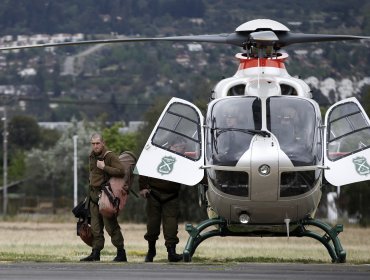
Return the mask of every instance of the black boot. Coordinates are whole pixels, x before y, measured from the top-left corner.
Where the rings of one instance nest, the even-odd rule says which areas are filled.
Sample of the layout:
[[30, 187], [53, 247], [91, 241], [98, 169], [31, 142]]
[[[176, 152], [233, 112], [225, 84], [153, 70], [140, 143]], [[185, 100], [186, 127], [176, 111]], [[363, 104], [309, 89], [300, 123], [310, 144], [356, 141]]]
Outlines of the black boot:
[[156, 246], [156, 241], [148, 241], [148, 250], [147, 254], [145, 258], [145, 262], [153, 262], [153, 259], [156, 255], [156, 249], [155, 244]]
[[184, 259], [182, 253], [181, 255], [176, 253], [176, 245], [174, 244], [170, 244], [172, 245], [167, 245], [168, 259], [169, 262], [178, 262]]
[[118, 262], [127, 262], [127, 259], [125, 250], [122, 246], [122, 248], [117, 248], [117, 255], [113, 260], [113, 261]]
[[100, 250], [94, 249], [92, 249], [92, 253], [88, 256], [84, 258], [83, 258], [79, 260], [83, 262], [100, 261]]

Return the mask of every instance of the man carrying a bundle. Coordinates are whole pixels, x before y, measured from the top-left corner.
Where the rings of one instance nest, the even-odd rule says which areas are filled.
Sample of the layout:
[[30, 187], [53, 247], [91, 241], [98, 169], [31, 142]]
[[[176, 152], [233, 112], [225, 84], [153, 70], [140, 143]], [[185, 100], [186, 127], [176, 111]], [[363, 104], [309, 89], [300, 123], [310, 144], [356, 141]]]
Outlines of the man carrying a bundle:
[[92, 135], [91, 140], [92, 150], [89, 157], [89, 206], [91, 218], [91, 228], [93, 236], [92, 253], [79, 261], [100, 261], [100, 252], [104, 247], [104, 226], [111, 238], [112, 243], [117, 249], [117, 255], [113, 261], [122, 262], [126, 262], [127, 260], [126, 253], [124, 247], [124, 240], [116, 215], [111, 218], [104, 217], [99, 213], [98, 198], [103, 184], [107, 183], [110, 177], [122, 177], [125, 175], [124, 168], [119, 159], [113, 152], [108, 152], [104, 142], [103, 138], [100, 134], [96, 133]]

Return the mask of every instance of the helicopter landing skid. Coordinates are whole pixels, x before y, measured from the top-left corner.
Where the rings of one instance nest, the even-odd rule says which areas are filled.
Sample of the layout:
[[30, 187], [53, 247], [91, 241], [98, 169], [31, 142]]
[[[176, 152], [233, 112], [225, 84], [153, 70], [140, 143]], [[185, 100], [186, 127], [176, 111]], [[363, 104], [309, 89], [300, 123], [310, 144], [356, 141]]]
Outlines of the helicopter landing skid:
[[[290, 236], [301, 237], [310, 237], [315, 239], [322, 243], [326, 248], [334, 263], [344, 263], [346, 260], [346, 254], [341, 245], [338, 234], [343, 231], [343, 225], [336, 225], [332, 227], [321, 221], [311, 218], [306, 218], [294, 224], [298, 226], [294, 231], [290, 232]], [[183, 255], [185, 262], [190, 262], [197, 247], [205, 240], [211, 237], [218, 236], [224, 237], [225, 236], [286, 236], [286, 233], [271, 233], [267, 234], [266, 232], [233, 232], [228, 229], [226, 220], [221, 218], [212, 218], [214, 219], [209, 219], [202, 222], [196, 227], [190, 224], [186, 224], [186, 230], [190, 235], [184, 250]], [[306, 229], [306, 226], [315, 226], [326, 233], [322, 236], [316, 232]], [[209, 231], [201, 232], [210, 226], [218, 226], [218, 228]]]
[[[313, 238], [317, 240], [323, 244], [327, 248], [328, 252], [332, 259], [332, 263], [346, 263], [346, 251], [342, 247], [339, 239], [338, 234], [343, 231], [343, 225], [340, 224], [333, 227], [319, 220], [311, 218], [302, 220], [298, 223], [299, 227], [295, 230], [297, 231], [294, 236], [301, 237], [305, 236]], [[318, 233], [306, 229], [305, 226], [315, 226], [319, 228], [326, 233], [321, 237]], [[332, 244], [329, 244], [331, 240]]]

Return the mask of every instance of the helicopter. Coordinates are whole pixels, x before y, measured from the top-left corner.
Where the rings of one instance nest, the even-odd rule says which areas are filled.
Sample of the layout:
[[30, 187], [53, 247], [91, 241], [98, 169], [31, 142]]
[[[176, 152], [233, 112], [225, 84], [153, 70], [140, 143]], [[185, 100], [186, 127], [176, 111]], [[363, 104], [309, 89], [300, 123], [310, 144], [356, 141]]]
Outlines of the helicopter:
[[[351, 98], [338, 102], [330, 107], [323, 123], [319, 106], [312, 98], [311, 90], [305, 82], [288, 74], [284, 64], [289, 54], [278, 51], [283, 47], [297, 43], [339, 40], [368, 39], [368, 37], [304, 34], [293, 34], [284, 24], [266, 19], [248, 21], [236, 28], [235, 33], [224, 36], [220, 35], [206, 38], [207, 43], [213, 38], [244, 48], [244, 52], [236, 54], [240, 66], [234, 76], [223, 79], [216, 84], [212, 92], [205, 117], [193, 103], [173, 97], [163, 111], [146, 144], [136, 166], [138, 173], [191, 186], [206, 180], [205, 184], [198, 185], [199, 204], [206, 206], [209, 219], [195, 227], [190, 224], [185, 226], [190, 236], [184, 250], [184, 260], [189, 262], [200, 243], [213, 236], [306, 236], [316, 239], [326, 247], [333, 262], [345, 262], [346, 255], [337, 236], [343, 229], [342, 225], [331, 226], [314, 218], [321, 198], [323, 177], [333, 185], [338, 186], [369, 179], [370, 167], [368, 163], [370, 140], [370, 121], [357, 99]], [[180, 154], [170, 150], [170, 143], [180, 137], [187, 142], [187, 152]], [[308, 230], [307, 226], [316, 227], [324, 232], [323, 236], [313, 230]], [[212, 225], [217, 229], [208, 230]]]
[[[370, 121], [358, 100], [353, 97], [337, 102], [329, 108], [323, 121], [318, 103], [313, 100], [310, 88], [303, 80], [291, 76], [284, 65], [289, 55], [282, 49], [292, 44], [333, 41], [370, 39], [366, 36], [292, 33], [287, 26], [271, 19], [257, 19], [243, 23], [231, 34], [198, 35], [149, 38], [121, 38], [8, 47], [0, 47], [0, 51], [5, 50], [91, 44], [149, 42], [156, 41], [212, 43], [232, 45], [243, 49], [235, 57], [240, 63], [234, 76], [220, 80], [213, 88], [205, 117], [192, 102], [173, 97], [165, 107], [143, 149], [135, 168], [137, 174], [180, 183], [187, 186], [198, 186], [199, 205], [205, 205], [209, 218], [195, 226], [187, 223], [186, 231], [190, 234], [183, 253], [185, 262], [190, 262], [198, 246], [206, 239], [216, 236], [259, 236], [264, 237], [281, 236], [310, 237], [322, 243], [327, 250], [333, 262], [342, 263], [346, 261], [346, 254], [337, 235], [344, 230], [341, 224], [333, 226], [314, 218], [322, 195], [323, 177], [335, 187], [369, 179], [370, 169]], [[182, 139], [186, 144], [186, 152], [180, 153], [169, 148], [176, 139]]]

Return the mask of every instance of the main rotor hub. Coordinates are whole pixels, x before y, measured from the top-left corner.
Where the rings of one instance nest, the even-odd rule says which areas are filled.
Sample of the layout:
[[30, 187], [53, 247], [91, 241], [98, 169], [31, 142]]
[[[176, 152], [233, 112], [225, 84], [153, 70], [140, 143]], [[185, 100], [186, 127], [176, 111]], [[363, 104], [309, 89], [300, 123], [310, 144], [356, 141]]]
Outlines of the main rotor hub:
[[235, 31], [238, 32], [251, 32], [261, 30], [283, 31], [290, 31], [290, 29], [284, 25], [276, 21], [268, 19], [255, 19], [257, 20], [252, 20], [244, 23], [237, 27]]

